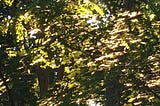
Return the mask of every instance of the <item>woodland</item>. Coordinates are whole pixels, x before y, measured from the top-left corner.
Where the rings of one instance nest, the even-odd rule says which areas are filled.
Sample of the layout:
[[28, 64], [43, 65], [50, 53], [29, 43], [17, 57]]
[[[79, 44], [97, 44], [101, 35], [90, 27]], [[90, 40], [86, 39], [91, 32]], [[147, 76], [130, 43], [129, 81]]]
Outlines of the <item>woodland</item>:
[[160, 0], [0, 0], [0, 106], [160, 106]]

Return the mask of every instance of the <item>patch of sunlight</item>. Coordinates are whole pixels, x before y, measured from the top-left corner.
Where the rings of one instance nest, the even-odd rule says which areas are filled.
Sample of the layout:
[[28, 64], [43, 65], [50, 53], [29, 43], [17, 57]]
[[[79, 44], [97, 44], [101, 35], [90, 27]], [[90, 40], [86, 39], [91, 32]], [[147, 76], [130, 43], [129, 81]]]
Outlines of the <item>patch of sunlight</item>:
[[95, 102], [94, 100], [90, 99], [88, 101], [87, 99], [87, 104], [90, 106], [102, 106], [100, 104]]
[[13, 0], [4, 0], [5, 4], [9, 6], [12, 6], [12, 3], [15, 1]]

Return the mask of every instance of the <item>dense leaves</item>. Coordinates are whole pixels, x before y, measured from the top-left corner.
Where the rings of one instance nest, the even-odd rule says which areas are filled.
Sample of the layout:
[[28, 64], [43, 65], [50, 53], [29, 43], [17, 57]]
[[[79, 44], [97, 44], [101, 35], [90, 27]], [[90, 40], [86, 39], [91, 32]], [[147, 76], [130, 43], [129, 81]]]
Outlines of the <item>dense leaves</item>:
[[5, 106], [43, 106], [48, 105], [59, 106], [82, 106], [91, 105], [91, 101], [98, 105], [107, 106], [134, 106], [145, 105], [158, 106], [160, 103], [160, 92], [159, 88], [160, 84], [160, 55], [160, 22], [159, 18], [160, 8], [159, 9], [160, 2], [156, 0], [93, 0], [95, 1], [87, 0], [33, 0], [4, 0], [0, 2], [0, 15], [0, 90], [0, 105]]

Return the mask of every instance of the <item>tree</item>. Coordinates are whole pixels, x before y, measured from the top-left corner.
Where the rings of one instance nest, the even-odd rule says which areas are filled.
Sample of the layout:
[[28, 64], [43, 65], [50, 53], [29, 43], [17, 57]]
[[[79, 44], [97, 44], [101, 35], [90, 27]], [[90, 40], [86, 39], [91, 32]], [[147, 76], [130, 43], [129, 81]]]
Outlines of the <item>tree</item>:
[[0, 72], [2, 85], [0, 85], [2, 99], [2, 105], [20, 106], [31, 105], [59, 105], [66, 106], [87, 105], [87, 101], [92, 100], [96, 103], [106, 106], [135, 105], [151, 105], [155, 106], [159, 104], [159, 100], [160, 96], [158, 87], [159, 85], [159, 43], [160, 39], [159, 28], [159, 1], [153, 0], [139, 0], [120, 0], [116, 1], [112, 0], [107, 1], [95, 0], [94, 1], [88, 0], [79, 1], [69, 0], [61, 0], [57, 1], [45, 0], [45, 2], [41, 1], [31, 0], [21, 1], [17, 0], [11, 1], [3, 0], [0, 4], [2, 8], [0, 11], [0, 18], [2, 22], [0, 25], [1, 32], [0, 39], [0, 58], [1, 56], [0, 65], [1, 65]]

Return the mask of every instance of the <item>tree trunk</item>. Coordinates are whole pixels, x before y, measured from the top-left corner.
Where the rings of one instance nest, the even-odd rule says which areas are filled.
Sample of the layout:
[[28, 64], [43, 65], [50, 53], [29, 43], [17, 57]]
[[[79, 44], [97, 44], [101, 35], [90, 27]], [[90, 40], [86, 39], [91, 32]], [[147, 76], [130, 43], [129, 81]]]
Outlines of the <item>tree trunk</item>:
[[106, 80], [106, 106], [120, 106], [120, 100], [121, 94], [120, 96], [121, 92], [121, 84], [119, 82], [119, 77], [115, 77], [110, 79], [108, 77]]
[[113, 67], [114, 68], [111, 68], [110, 72], [107, 77], [106, 80], [105, 84], [106, 82], [106, 106], [121, 106], [120, 100], [121, 98], [121, 94], [123, 90], [123, 85], [120, 81], [122, 73], [122, 71], [120, 70], [124, 69], [125, 64], [126, 60], [126, 54], [123, 55], [116, 58], [118, 58], [120, 63], [121, 63], [121, 65]]
[[56, 69], [57, 74], [57, 78], [58, 80], [62, 80], [64, 75], [64, 67], [66, 66], [62, 65], [60, 67]]
[[41, 67], [37, 66], [37, 72], [39, 84], [40, 90], [40, 94], [41, 96], [45, 95], [48, 90], [49, 83], [48, 78], [49, 77], [48, 74], [48, 70], [40, 68]]

